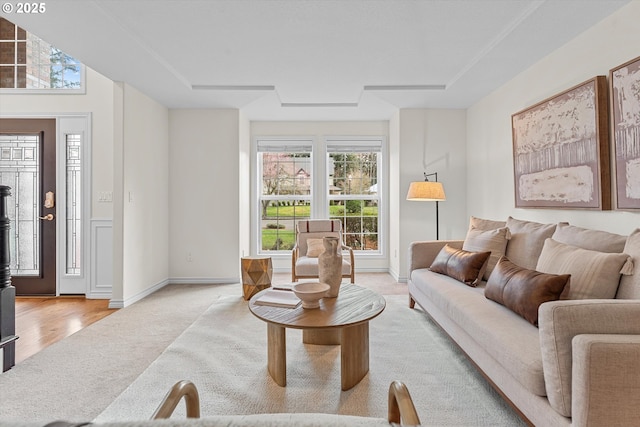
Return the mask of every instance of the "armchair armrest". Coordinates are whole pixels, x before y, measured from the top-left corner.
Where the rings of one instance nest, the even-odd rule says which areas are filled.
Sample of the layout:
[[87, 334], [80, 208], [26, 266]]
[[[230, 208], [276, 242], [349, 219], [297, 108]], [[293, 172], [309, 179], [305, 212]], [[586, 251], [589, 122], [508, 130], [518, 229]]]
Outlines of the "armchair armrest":
[[572, 351], [572, 341], [575, 336], [585, 334], [605, 334], [640, 335], [640, 300], [562, 300], [541, 304], [539, 311], [539, 320], [540, 342], [545, 383], [549, 403], [559, 413], [565, 416], [571, 416], [572, 402], [572, 365], [574, 361]]
[[355, 283], [355, 264], [354, 253], [353, 249], [349, 246], [342, 244], [341, 249], [344, 250], [348, 250], [349, 254], [349, 260], [351, 267], [350, 275], [350, 279], [351, 283]]
[[151, 418], [153, 420], [170, 418], [181, 399], [184, 398], [186, 406], [186, 414], [187, 418], [200, 418], [200, 405], [199, 394], [195, 384], [187, 380], [183, 380], [174, 384], [174, 385], [165, 396]]
[[640, 417], [640, 379], [638, 375], [640, 371], [640, 335], [585, 334], [576, 336], [573, 340], [573, 379], [572, 424], [578, 426], [599, 425], [636, 426]]
[[292, 282], [296, 282], [296, 272], [295, 274], [296, 263], [299, 256], [299, 246], [297, 242], [297, 240], [292, 249], [291, 257], [291, 266]]
[[408, 277], [410, 278], [413, 270], [424, 268], [428, 268], [442, 248], [447, 244], [452, 247], [459, 249], [461, 249], [464, 241], [462, 240], [438, 240], [436, 241], [418, 241], [410, 243], [409, 252], [409, 264]]
[[416, 426], [420, 425], [420, 420], [409, 392], [405, 384], [399, 381], [393, 381], [390, 385], [388, 395], [388, 421], [391, 423]]

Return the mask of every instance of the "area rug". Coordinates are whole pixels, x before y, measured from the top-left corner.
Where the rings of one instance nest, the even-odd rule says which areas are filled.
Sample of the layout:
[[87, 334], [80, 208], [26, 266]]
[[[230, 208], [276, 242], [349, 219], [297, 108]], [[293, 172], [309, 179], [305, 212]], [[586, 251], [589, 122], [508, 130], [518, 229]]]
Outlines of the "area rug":
[[[422, 311], [408, 309], [406, 296], [386, 295], [387, 306], [384, 312], [370, 322], [370, 371], [360, 383], [350, 390], [340, 391], [340, 347], [302, 344], [302, 331], [287, 329], [287, 387], [279, 387], [269, 376], [266, 365], [266, 324], [252, 315], [247, 308], [247, 302], [238, 296], [223, 296], [215, 302], [183, 333], [119, 396], [96, 418], [96, 422], [142, 419], [150, 417], [168, 389], [177, 381], [187, 379], [195, 383], [200, 393], [202, 416], [215, 415], [295, 412], [345, 414], [386, 418], [387, 390], [392, 380], [400, 380], [407, 385], [423, 424], [435, 426], [516, 426], [524, 424], [468, 362], [465, 357]], [[184, 405], [179, 405], [174, 417], [184, 416]]]
[[11, 426], [13, 421], [39, 421], [44, 425], [54, 420], [64, 420], [77, 422], [90, 421], [102, 412], [166, 350], [168, 346], [202, 315], [220, 296], [241, 294], [241, 285], [193, 285], [177, 284], [167, 286], [138, 302], [114, 313], [39, 352], [0, 375], [0, 426], [6, 421]]

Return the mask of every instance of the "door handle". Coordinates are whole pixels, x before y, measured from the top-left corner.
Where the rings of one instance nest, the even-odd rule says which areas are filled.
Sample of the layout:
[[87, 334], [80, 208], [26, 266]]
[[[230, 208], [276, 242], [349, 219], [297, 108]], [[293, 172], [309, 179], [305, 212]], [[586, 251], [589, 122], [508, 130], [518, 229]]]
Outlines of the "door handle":
[[54, 215], [51, 213], [48, 214], [44, 216], [40, 216], [39, 219], [43, 220], [52, 221], [54, 219]]

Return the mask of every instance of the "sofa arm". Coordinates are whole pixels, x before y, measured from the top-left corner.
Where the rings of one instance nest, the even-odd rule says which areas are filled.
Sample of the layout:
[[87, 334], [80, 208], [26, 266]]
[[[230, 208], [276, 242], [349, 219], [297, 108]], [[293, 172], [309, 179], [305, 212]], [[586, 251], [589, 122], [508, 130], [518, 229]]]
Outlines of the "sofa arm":
[[572, 370], [572, 341], [575, 336], [585, 334], [607, 334], [640, 335], [640, 300], [563, 300], [544, 303], [539, 308], [539, 329], [545, 385], [549, 402], [557, 412], [567, 417], [571, 416]]
[[620, 426], [636, 426], [640, 417], [640, 353], [640, 335], [632, 335], [587, 334], [576, 336], [573, 340], [573, 378], [572, 425], [581, 426], [615, 425]]
[[463, 240], [439, 240], [435, 241], [418, 241], [410, 243], [409, 252], [409, 266], [408, 277], [410, 278], [413, 270], [430, 267], [435, 258], [440, 251], [446, 244], [457, 249], [461, 249], [463, 244]]

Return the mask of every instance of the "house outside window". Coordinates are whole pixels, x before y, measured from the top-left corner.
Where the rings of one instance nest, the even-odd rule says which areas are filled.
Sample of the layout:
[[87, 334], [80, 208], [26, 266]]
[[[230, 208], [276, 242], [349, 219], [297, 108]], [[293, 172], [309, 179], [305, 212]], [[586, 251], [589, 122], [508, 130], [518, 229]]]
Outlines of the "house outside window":
[[328, 138], [322, 141], [300, 139], [296, 140], [258, 139], [256, 145], [258, 172], [257, 196], [258, 202], [256, 228], [258, 253], [267, 254], [288, 253], [295, 245], [295, 226], [300, 219], [337, 219], [341, 221], [345, 243], [361, 254], [381, 254], [381, 216], [380, 212], [381, 200], [382, 153], [382, 137], [374, 138]]
[[82, 63], [51, 45], [45, 41], [8, 21], [0, 17], [0, 89], [4, 91], [22, 92], [43, 91], [54, 91], [58, 93], [84, 93], [84, 67]]
[[310, 141], [259, 141], [258, 146], [258, 164], [260, 173], [259, 194], [259, 237], [260, 251], [267, 252], [291, 250], [295, 243], [295, 225], [299, 219], [307, 219], [311, 216], [312, 202], [312, 146]]

